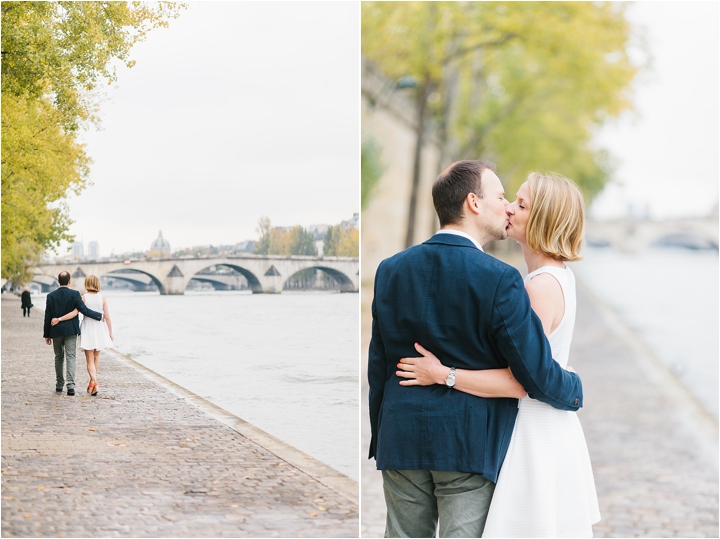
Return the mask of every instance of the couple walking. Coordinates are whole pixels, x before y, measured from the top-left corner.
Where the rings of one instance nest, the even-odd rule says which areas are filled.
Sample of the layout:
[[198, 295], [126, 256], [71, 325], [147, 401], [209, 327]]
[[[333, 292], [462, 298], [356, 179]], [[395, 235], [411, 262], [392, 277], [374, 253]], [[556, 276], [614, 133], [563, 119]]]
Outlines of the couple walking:
[[[68, 288], [72, 278], [68, 272], [61, 272], [58, 276], [59, 288], [47, 295], [44, 323], [44, 337], [47, 345], [53, 345], [55, 356], [56, 392], [62, 392], [66, 382], [67, 396], [75, 395], [76, 349], [77, 345], [85, 351], [87, 367], [90, 380], [87, 390], [93, 396], [98, 394], [97, 376], [100, 350], [113, 347], [113, 336], [107, 301], [100, 293], [99, 279], [93, 275], [87, 276], [84, 285], [87, 293], [82, 296], [75, 290]], [[84, 317], [81, 323], [78, 322], [78, 313], [82, 313]], [[66, 381], [63, 373], [63, 363], [65, 363]]]
[[[532, 173], [520, 188], [514, 203], [509, 203], [491, 162], [462, 161], [452, 164], [436, 179], [432, 195], [442, 229], [432, 238], [383, 261], [376, 272], [372, 311], [373, 323], [368, 366], [370, 415], [372, 434], [370, 453], [382, 473], [387, 507], [386, 537], [435, 537], [438, 524], [440, 537], [592, 537], [592, 525], [600, 519], [593, 477], [585, 440], [576, 412], [583, 405], [582, 381], [567, 365], [575, 318], [575, 276], [563, 262], [578, 260], [584, 229], [584, 202], [576, 186], [565, 178]], [[482, 252], [484, 243], [509, 237], [520, 243], [529, 270], [524, 282], [517, 270]]]

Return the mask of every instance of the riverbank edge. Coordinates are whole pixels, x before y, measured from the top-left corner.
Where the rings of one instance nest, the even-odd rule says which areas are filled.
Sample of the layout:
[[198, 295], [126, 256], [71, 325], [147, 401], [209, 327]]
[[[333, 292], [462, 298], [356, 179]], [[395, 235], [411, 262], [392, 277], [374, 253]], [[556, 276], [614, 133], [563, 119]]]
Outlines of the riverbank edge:
[[[162, 387], [167, 391], [181, 398], [202, 411], [211, 419], [224, 424], [253, 442], [353, 503], [359, 505], [359, 482], [354, 480], [322, 462], [255, 426], [200, 396], [114, 349], [105, 349], [104, 352]], [[15, 299], [19, 302], [20, 298], [12, 294], [3, 294], [2, 299], [11, 301]], [[36, 308], [37, 312], [42, 312], [44, 317], [44, 310]]]
[[662, 391], [682, 413], [688, 421], [688, 425], [698, 434], [697, 440], [704, 444], [704, 449], [717, 460], [720, 449], [720, 426], [718, 421], [702, 402], [658, 356], [634, 329], [627, 324], [619, 313], [604, 301], [586, 284], [582, 278], [576, 275], [576, 283], [596, 306], [606, 324], [610, 327], [615, 335], [623, 340], [626, 346], [630, 348], [648, 376], [650, 381], [657, 385]]

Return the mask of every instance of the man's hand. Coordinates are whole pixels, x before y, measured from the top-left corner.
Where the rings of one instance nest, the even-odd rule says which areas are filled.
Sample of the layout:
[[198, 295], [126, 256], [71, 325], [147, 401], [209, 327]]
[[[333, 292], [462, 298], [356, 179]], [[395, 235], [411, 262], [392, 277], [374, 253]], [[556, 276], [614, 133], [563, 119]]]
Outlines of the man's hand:
[[53, 326], [57, 325], [60, 321], [60, 319], [58, 318], [52, 318], [51, 321], [51, 325]]
[[45, 338], [45, 341], [47, 345], [51, 345], [52, 343], [52, 339], [50, 338]]

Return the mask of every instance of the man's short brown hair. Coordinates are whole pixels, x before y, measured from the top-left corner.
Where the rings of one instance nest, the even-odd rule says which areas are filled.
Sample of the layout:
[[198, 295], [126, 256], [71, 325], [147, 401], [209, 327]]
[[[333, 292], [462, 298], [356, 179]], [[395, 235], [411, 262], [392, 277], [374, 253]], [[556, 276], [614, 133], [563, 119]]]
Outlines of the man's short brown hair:
[[495, 164], [489, 161], [471, 160], [463, 160], [454, 163], [447, 167], [439, 176], [433, 186], [432, 193], [434, 206], [440, 222], [441, 227], [451, 224], [457, 224], [462, 222], [464, 201], [469, 193], [474, 193], [482, 197], [481, 177], [486, 168], [495, 171]]

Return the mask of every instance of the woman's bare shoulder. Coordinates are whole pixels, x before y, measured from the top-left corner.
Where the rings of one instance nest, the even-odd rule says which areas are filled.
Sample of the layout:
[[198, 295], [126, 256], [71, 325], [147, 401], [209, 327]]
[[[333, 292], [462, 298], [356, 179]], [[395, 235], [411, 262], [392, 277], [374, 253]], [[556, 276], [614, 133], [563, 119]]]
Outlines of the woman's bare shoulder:
[[556, 278], [549, 273], [540, 273], [527, 282], [525, 285], [526, 290], [530, 298], [533, 308], [537, 305], [545, 305], [549, 306], [563, 302], [563, 293], [560, 284]]

